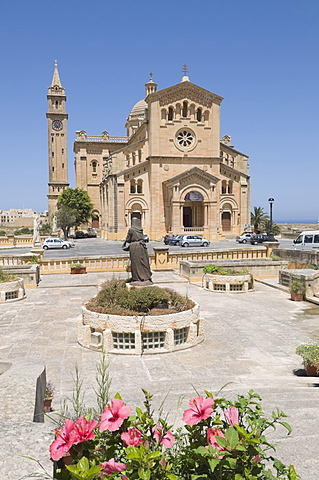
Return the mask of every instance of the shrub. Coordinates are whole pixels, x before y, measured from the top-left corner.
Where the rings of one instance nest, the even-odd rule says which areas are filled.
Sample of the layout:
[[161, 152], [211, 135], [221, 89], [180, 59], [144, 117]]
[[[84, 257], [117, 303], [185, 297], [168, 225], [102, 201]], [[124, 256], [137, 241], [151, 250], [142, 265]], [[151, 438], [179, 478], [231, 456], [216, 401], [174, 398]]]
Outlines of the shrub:
[[[162, 313], [169, 313], [183, 311], [191, 308], [195, 305], [192, 301], [172, 290], [155, 286], [128, 289], [125, 281], [115, 279], [106, 282], [96, 297], [88, 302], [87, 307], [88, 309], [102, 313], [106, 313], [124, 315], [131, 315], [144, 313], [149, 313], [155, 309], [161, 309]], [[163, 309], [170, 310], [169, 312], [164, 312]]]
[[319, 344], [311, 341], [307, 344], [303, 344], [299, 345], [296, 349], [296, 353], [302, 357], [304, 362], [305, 367], [306, 367], [311, 364], [314, 365], [319, 371]]
[[249, 270], [245, 269], [238, 271], [234, 269], [222, 269], [224, 268], [219, 266], [213, 265], [208, 265], [204, 267], [203, 271], [206, 275], [206, 273], [210, 274], [227, 275], [236, 275], [245, 274], [249, 273]]
[[6, 232], [4, 230], [0, 230], [0, 236], [6, 236]]
[[14, 275], [4, 272], [2, 268], [0, 266], [0, 283], [3, 283], [12, 281], [16, 280], [17, 276], [16, 278]]
[[305, 294], [306, 292], [306, 286], [305, 281], [298, 279], [295, 278], [294, 280], [293, 278], [289, 286], [290, 292], [300, 294]]

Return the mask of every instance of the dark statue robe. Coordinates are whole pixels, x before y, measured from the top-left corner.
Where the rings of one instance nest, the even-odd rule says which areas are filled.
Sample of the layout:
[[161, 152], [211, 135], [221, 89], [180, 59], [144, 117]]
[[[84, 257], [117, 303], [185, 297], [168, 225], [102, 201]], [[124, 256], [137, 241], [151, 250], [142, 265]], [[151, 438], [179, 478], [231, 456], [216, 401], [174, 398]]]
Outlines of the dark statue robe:
[[127, 236], [124, 242], [123, 247], [128, 243], [130, 246], [130, 253], [131, 269], [132, 279], [131, 283], [136, 282], [140, 283], [147, 282], [147, 284], [153, 284], [151, 279], [152, 275], [150, 268], [149, 259], [146, 245], [144, 239], [143, 231], [137, 218], [132, 218], [132, 224], [128, 231]]

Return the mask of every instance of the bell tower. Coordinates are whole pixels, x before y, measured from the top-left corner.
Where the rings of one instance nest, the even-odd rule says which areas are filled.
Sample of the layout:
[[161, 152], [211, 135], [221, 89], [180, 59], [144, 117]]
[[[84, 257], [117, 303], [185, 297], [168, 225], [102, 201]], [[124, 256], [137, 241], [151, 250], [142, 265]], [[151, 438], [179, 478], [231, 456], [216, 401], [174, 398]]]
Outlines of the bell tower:
[[47, 99], [48, 101], [48, 111], [46, 114], [48, 121], [48, 163], [49, 171], [48, 194], [48, 209], [50, 217], [57, 209], [57, 200], [59, 196], [65, 188], [69, 187], [68, 178], [68, 164], [67, 141], [67, 123], [68, 115], [66, 112], [66, 100], [65, 89], [62, 87], [59, 75], [57, 61], [55, 61], [54, 72], [51, 85], [48, 89]]

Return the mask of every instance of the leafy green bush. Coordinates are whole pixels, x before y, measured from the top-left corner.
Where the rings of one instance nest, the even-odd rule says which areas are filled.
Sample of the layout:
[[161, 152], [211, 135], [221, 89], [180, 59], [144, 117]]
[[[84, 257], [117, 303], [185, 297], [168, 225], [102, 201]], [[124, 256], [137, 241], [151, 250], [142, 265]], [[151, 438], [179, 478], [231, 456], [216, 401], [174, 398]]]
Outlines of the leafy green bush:
[[128, 289], [125, 281], [114, 279], [105, 283], [103, 287], [95, 298], [89, 301], [86, 305], [88, 309], [102, 313], [106, 313], [124, 315], [131, 315], [143, 313], [150, 314], [148, 313], [158, 314], [154, 310], [160, 309], [162, 313], [170, 313], [182, 311], [192, 308], [195, 304], [187, 298], [170, 289], [164, 289], [156, 286], [152, 286], [140, 288], [132, 288]]
[[6, 236], [6, 232], [4, 230], [0, 230], [0, 236]]
[[222, 269], [224, 268], [219, 266], [213, 265], [208, 265], [203, 268], [203, 272], [206, 273], [210, 274], [227, 275], [236, 275], [245, 274], [249, 273], [249, 270], [245, 269], [238, 271], [234, 269]]
[[14, 275], [4, 272], [2, 268], [0, 268], [0, 283], [3, 283], [12, 281], [16, 280], [17, 276], [16, 278]]

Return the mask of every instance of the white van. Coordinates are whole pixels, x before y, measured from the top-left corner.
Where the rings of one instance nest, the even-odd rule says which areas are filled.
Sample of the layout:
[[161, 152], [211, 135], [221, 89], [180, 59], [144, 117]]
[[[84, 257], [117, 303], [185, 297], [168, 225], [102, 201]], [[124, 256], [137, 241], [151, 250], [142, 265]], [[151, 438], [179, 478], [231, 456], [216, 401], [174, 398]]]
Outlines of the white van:
[[297, 238], [298, 239], [293, 240], [293, 248], [295, 249], [302, 250], [306, 250], [319, 249], [319, 230], [314, 230], [316, 231], [305, 231], [300, 234]]

